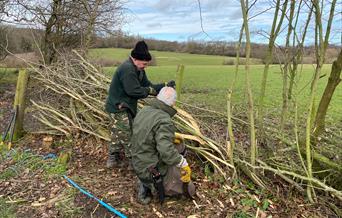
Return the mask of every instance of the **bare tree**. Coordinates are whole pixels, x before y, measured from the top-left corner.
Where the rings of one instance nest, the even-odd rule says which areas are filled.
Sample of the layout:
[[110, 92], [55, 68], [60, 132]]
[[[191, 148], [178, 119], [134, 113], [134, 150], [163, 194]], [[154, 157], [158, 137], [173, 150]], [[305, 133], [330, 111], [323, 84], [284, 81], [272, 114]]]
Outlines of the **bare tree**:
[[8, 54], [5, 48], [7, 47], [7, 41], [8, 43], [7, 36], [7, 27], [3, 25], [2, 24], [3, 18], [6, 14], [6, 9], [7, 1], [5, 0], [1, 1], [0, 2], [0, 61], [6, 58], [7, 54]]
[[298, 65], [302, 63], [303, 59], [304, 51], [304, 43], [306, 36], [309, 24], [310, 23], [313, 9], [313, 5], [309, 5], [309, 10], [308, 17], [306, 20], [303, 30], [301, 38], [298, 37], [297, 27], [299, 15], [302, 13], [301, 9], [301, 5], [302, 1], [301, 1], [298, 7], [297, 15], [294, 27], [293, 42], [292, 48], [294, 49], [294, 56], [292, 59], [292, 68], [290, 68], [290, 77], [288, 95], [288, 97], [289, 101], [292, 97], [293, 87], [295, 83], [295, 78], [297, 74]]
[[[341, 76], [342, 62], [342, 51], [340, 51], [336, 61], [334, 61], [329, 79], [322, 96], [318, 107], [315, 119], [314, 126], [314, 136], [316, 137], [322, 132], [325, 127], [325, 117], [332, 97], [336, 88], [339, 84], [341, 80], [340, 74]], [[336, 0], [333, 0], [331, 4], [330, 14], [329, 15], [329, 19], [327, 25], [325, 37], [323, 43], [323, 50], [321, 54], [320, 53], [320, 58], [324, 61], [326, 50], [328, 46], [329, 36], [333, 18], [334, 17], [334, 13], [336, 2]]]
[[81, 17], [83, 22], [86, 27], [83, 35], [84, 40], [83, 47], [88, 49], [91, 45], [91, 38], [96, 32], [111, 33], [120, 29], [121, 25], [123, 21], [123, 3], [119, 0], [91, 0], [93, 1], [85, 0], [79, 0], [81, 1], [80, 5], [83, 6], [83, 10], [79, 10], [84, 12]]
[[7, 36], [8, 30], [7, 32], [7, 27], [5, 26], [0, 26], [0, 61], [5, 59], [7, 57], [8, 53], [6, 50], [8, 43]]
[[[282, 9], [280, 9], [280, 0], [278, 0], [276, 3], [272, 26], [270, 33], [269, 42], [266, 56], [265, 60], [265, 64], [261, 85], [261, 89], [259, 98], [258, 113], [258, 123], [260, 130], [260, 139], [263, 143], [265, 140], [265, 132], [263, 124], [264, 112], [264, 99], [266, 92], [266, 86], [269, 68], [269, 67], [272, 62], [273, 58], [273, 54], [275, 42], [280, 30], [286, 13], [286, 9], [288, 4], [288, 0], [286, 0], [283, 4]], [[279, 10], [281, 10], [281, 13], [280, 18], [278, 23], [278, 19]]]
[[[333, 18], [334, 10], [336, 4], [336, 0], [331, 1], [331, 8], [328, 22], [327, 27], [325, 31], [325, 37], [323, 31], [322, 16], [320, 4], [319, 0], [314, 0], [313, 3], [316, 23], [315, 24], [315, 34], [316, 56], [317, 61], [316, 65], [315, 74], [311, 86], [311, 91], [309, 100], [308, 111], [306, 122], [306, 138], [305, 142], [308, 176], [309, 178], [313, 178], [312, 169], [312, 158], [311, 144], [312, 122], [312, 116], [314, 113], [314, 104], [318, 81], [320, 77], [321, 71], [324, 63], [326, 48], [327, 50], [328, 41], [329, 37]], [[308, 199], [313, 202], [312, 194], [314, 194], [314, 190], [310, 181], [307, 187], [307, 191]]]
[[288, 109], [288, 74], [290, 66], [291, 55], [290, 48], [290, 38], [293, 30], [293, 26], [292, 24], [294, 16], [295, 6], [295, 1], [291, 0], [290, 7], [290, 13], [288, 22], [289, 22], [288, 26], [288, 30], [286, 38], [285, 49], [285, 60], [284, 67], [282, 67], [283, 79], [283, 90], [282, 94], [283, 100], [280, 125], [280, 130], [283, 136], [284, 134], [284, 127]]
[[240, 0], [242, 13], [243, 15], [243, 23], [245, 32], [246, 42], [246, 62], [245, 66], [246, 80], [246, 87], [248, 102], [248, 114], [250, 125], [250, 133], [251, 153], [251, 164], [254, 166], [256, 162], [257, 154], [257, 146], [255, 134], [254, 107], [253, 96], [250, 81], [250, 52], [251, 48], [250, 35], [248, 21], [248, 0]]
[[7, 17], [11, 18], [12, 22], [33, 26], [37, 28], [44, 29], [45, 33], [42, 40], [42, 49], [45, 62], [50, 63], [56, 60], [56, 55], [59, 50], [78, 47], [88, 48], [91, 43], [92, 36], [97, 33], [104, 32], [108, 33], [120, 28], [123, 18], [123, 0], [91, 0], [87, 1], [83, 0], [37, 0], [33, 1], [27, 0], [8, 0], [10, 5]]

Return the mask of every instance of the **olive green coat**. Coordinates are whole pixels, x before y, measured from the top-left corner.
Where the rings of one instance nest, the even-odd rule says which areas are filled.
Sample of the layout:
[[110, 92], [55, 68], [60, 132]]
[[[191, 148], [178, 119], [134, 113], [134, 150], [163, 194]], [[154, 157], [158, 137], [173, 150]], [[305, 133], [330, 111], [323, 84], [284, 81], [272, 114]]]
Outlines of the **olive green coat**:
[[122, 103], [126, 104], [133, 117], [134, 117], [137, 111], [137, 103], [138, 99], [145, 98], [149, 95], [149, 87], [154, 88], [158, 93], [165, 84], [159, 84], [153, 85], [148, 79], [144, 70], [141, 71], [137, 69], [132, 60], [130, 58], [127, 60], [118, 67], [112, 79], [109, 90], [108, 96], [106, 102], [105, 108], [107, 112], [111, 113], [115, 113], [120, 112], [117, 106]]
[[171, 118], [176, 114], [176, 110], [160, 101], [158, 99], [154, 99], [150, 102], [150, 106], [146, 106], [141, 110], [138, 113], [134, 120], [133, 129], [133, 134], [131, 140], [131, 150], [133, 167], [137, 175], [142, 182], [151, 182], [152, 179], [148, 168], [152, 166], [156, 166], [158, 170], [162, 175], [166, 175], [168, 168], [176, 165], [180, 163], [182, 158], [175, 147], [173, 143], [175, 135], [175, 128], [172, 122]]

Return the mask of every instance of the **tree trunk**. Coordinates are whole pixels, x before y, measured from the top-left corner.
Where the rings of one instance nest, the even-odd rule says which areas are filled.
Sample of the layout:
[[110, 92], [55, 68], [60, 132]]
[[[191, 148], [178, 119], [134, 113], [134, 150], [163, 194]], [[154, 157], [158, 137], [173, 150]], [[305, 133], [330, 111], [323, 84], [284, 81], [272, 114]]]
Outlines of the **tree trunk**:
[[[86, 0], [84, 4], [86, 8], [87, 6], [87, 10], [89, 13], [89, 17], [88, 24], [86, 29], [85, 38], [85, 42], [83, 48], [86, 54], [90, 47], [92, 38], [94, 31], [96, 19], [98, 15], [97, 14], [98, 8], [101, 2], [101, 0], [96, 0], [94, 5], [90, 6], [89, 3], [88, 4]], [[91, 7], [93, 8], [90, 8]]]
[[56, 49], [55, 47], [57, 43], [55, 38], [56, 32], [55, 34], [53, 30], [55, 26], [56, 29], [56, 25], [58, 17], [58, 8], [59, 8], [61, 4], [61, 0], [54, 0], [53, 2], [51, 15], [46, 25], [44, 39], [43, 46], [43, 50], [44, 60], [46, 64], [50, 64], [56, 60]]
[[[179, 101], [181, 101], [181, 96], [182, 92], [181, 94], [183, 84], [184, 72], [184, 65], [178, 65], [178, 67], [176, 75], [176, 85], [177, 83], [176, 87], [177, 99]], [[178, 104], [179, 103], [175, 104], [178, 105]]]
[[[234, 162], [234, 156], [235, 142], [235, 138], [233, 130], [232, 111], [231, 97], [234, 89], [237, 77], [238, 69], [239, 71], [240, 51], [243, 34], [244, 28], [244, 24], [243, 24], [240, 31], [240, 34], [238, 43], [236, 47], [236, 58], [234, 74], [235, 74], [230, 86], [230, 89], [228, 89], [227, 100], [227, 122], [228, 120], [227, 126], [229, 138], [229, 142], [227, 142], [227, 150], [228, 156], [230, 160], [231, 165], [235, 167]], [[233, 178], [235, 175], [235, 170], [234, 173]]]
[[287, 4], [288, 0], [285, 1], [283, 5], [281, 16], [278, 25], [277, 22], [278, 15], [280, 4], [280, 0], [278, 0], [276, 4], [275, 12], [273, 20], [272, 28], [271, 29], [270, 36], [267, 53], [265, 60], [265, 64], [263, 74], [261, 85], [261, 88], [258, 107], [258, 117], [259, 137], [261, 142], [263, 143], [266, 141], [265, 138], [265, 133], [263, 124], [264, 110], [264, 99], [266, 91], [267, 80], [269, 68], [270, 64], [272, 64], [273, 56], [273, 51], [275, 40], [279, 32], [282, 25], [283, 20], [286, 13]]
[[320, 134], [321, 134], [325, 127], [325, 117], [332, 97], [336, 88], [339, 84], [341, 81], [342, 59], [342, 50], [341, 50], [337, 59], [333, 63], [331, 73], [329, 77], [328, 82], [326, 86], [323, 94], [320, 101], [317, 111], [314, 124], [314, 136], [316, 137]]
[[290, 14], [289, 18], [288, 31], [286, 39], [285, 58], [284, 68], [282, 69], [283, 77], [283, 90], [282, 94], [283, 98], [282, 110], [281, 114], [280, 129], [281, 134], [284, 135], [284, 130], [285, 122], [287, 117], [288, 105], [288, 75], [290, 67], [290, 63], [292, 56], [290, 49], [290, 37], [292, 33], [293, 29], [292, 23], [294, 15], [295, 7], [295, 1], [291, 0], [290, 9]]
[[241, 0], [241, 5], [244, 23], [246, 38], [246, 61], [245, 65], [246, 81], [246, 87], [248, 98], [248, 114], [250, 125], [250, 132], [251, 154], [251, 164], [254, 166], [256, 162], [257, 152], [257, 147], [255, 134], [254, 107], [253, 98], [250, 81], [250, 74], [249, 76], [250, 70], [250, 52], [251, 48], [250, 44], [250, 37], [248, 21], [248, 15], [247, 11], [248, 5], [248, 0], [246, 0], [246, 4], [245, 5], [245, 0]]

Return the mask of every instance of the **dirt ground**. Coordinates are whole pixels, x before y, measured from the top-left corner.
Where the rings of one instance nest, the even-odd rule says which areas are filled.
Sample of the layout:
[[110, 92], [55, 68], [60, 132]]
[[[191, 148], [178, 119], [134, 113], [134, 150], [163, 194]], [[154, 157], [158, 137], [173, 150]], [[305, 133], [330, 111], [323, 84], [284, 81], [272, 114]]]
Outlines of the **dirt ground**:
[[[14, 145], [14, 149], [38, 155], [42, 158], [48, 154], [56, 154], [57, 156], [66, 151], [72, 154], [65, 174], [79, 185], [100, 199], [111, 205], [117, 210], [129, 217], [255, 217], [336, 217], [331, 210], [321, 204], [308, 204], [304, 198], [292, 189], [281, 184], [273, 187], [269, 190], [259, 190], [249, 183], [243, 180], [232, 180], [224, 183], [218, 176], [208, 174], [208, 167], [200, 163], [194, 154], [190, 154], [189, 161], [193, 171], [193, 180], [197, 188], [197, 197], [193, 200], [184, 198], [178, 199], [169, 199], [161, 206], [156, 197], [150, 205], [142, 205], [136, 202], [136, 192], [137, 182], [134, 173], [129, 171], [125, 168], [118, 168], [109, 170], [105, 168], [107, 149], [106, 143], [92, 138], [66, 139], [62, 137], [51, 136], [53, 140], [47, 144], [43, 141], [50, 136], [28, 134]], [[24, 167], [9, 178], [5, 179], [0, 177], [0, 198], [5, 199], [5, 206], [14, 208], [15, 217], [115, 217], [115, 215], [100, 205], [94, 200], [86, 196], [74, 188], [59, 174], [53, 174], [47, 175], [45, 171], [38, 167], [33, 170]], [[3, 132], [10, 116], [14, 95], [14, 86], [10, 85], [5, 88], [1, 84], [0, 95], [0, 131]], [[0, 175], [17, 164], [12, 158], [0, 158]], [[47, 163], [54, 161], [47, 159]]]

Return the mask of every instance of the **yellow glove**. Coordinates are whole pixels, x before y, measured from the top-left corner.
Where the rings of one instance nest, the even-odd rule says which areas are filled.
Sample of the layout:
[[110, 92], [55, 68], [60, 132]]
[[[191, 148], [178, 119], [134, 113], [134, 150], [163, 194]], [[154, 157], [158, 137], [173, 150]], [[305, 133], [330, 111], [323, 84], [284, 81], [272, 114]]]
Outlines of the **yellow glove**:
[[183, 142], [183, 138], [181, 137], [176, 133], [175, 136], [174, 140], [174, 144], [181, 144]]
[[182, 140], [178, 138], [175, 138], [173, 142], [175, 144], [181, 144], [182, 142]]
[[182, 156], [182, 158], [181, 162], [176, 166], [180, 167], [181, 179], [182, 182], [185, 183], [189, 183], [191, 179], [191, 170], [188, 164], [186, 159]]
[[187, 165], [181, 168], [181, 181], [185, 183], [189, 183], [191, 179], [191, 167], [190, 169], [189, 165]]

